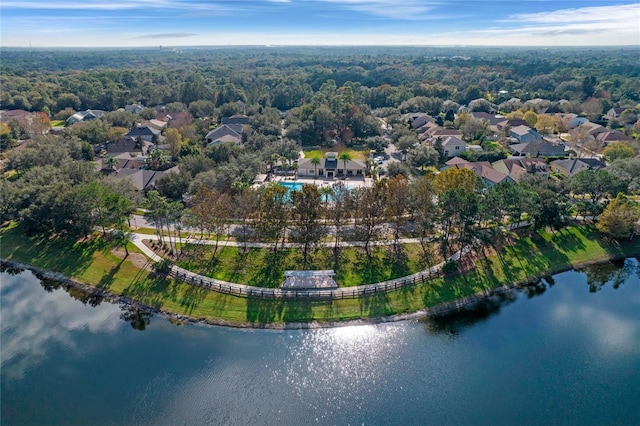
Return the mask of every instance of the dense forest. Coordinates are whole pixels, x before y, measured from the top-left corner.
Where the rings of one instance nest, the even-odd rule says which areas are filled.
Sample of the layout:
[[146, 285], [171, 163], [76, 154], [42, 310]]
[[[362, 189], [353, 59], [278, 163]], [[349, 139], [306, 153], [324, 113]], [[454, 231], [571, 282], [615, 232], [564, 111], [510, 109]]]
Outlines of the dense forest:
[[595, 94], [612, 103], [637, 103], [640, 99], [640, 71], [637, 48], [577, 49], [484, 49], [442, 48], [329, 48], [258, 47], [254, 48], [192, 48], [144, 50], [36, 50], [2, 49], [3, 66], [1, 74], [2, 108], [57, 112], [65, 108], [114, 110], [128, 103], [139, 102], [150, 107], [179, 101], [187, 106], [196, 101], [208, 101], [218, 106], [239, 100], [252, 104], [284, 110], [303, 105], [330, 79], [338, 87], [350, 87], [357, 101], [372, 108], [397, 107], [414, 96], [426, 96], [465, 104], [488, 93], [497, 105], [513, 96], [525, 100], [538, 97], [551, 100], [583, 100]]

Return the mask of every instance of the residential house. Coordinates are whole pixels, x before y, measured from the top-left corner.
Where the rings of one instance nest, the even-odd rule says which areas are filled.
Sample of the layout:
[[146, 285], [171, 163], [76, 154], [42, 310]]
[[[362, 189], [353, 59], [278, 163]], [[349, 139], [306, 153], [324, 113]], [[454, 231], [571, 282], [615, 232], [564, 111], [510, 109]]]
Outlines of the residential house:
[[574, 158], [570, 159], [555, 160], [549, 164], [551, 170], [566, 177], [571, 177], [584, 170], [599, 170], [605, 167], [605, 165], [602, 161], [595, 159], [589, 159], [585, 158], [583, 159]]
[[355, 177], [364, 178], [366, 174], [366, 165], [364, 161], [358, 160], [349, 160], [345, 161], [338, 159], [338, 152], [327, 152], [324, 158], [319, 165], [315, 166], [311, 163], [311, 158], [302, 159], [298, 161], [298, 176], [312, 178], [317, 177], [331, 179], [339, 177]]
[[524, 125], [512, 127], [510, 129], [511, 136], [515, 138], [520, 144], [525, 143], [534, 142], [542, 140], [542, 135], [529, 127]]
[[149, 170], [124, 168], [116, 172], [115, 176], [119, 179], [127, 179], [131, 181], [136, 189], [140, 191], [145, 192], [155, 188], [155, 182], [167, 173], [172, 173], [169, 171], [166, 172]]
[[597, 140], [607, 145], [612, 142], [633, 142], [637, 141], [632, 137], [628, 136], [621, 132], [616, 130], [609, 130], [604, 132], [598, 133], [595, 137]]
[[102, 117], [107, 111], [101, 110], [92, 110], [91, 109], [81, 112], [77, 112], [70, 116], [66, 121], [66, 125], [71, 125], [82, 121], [86, 121]]
[[417, 129], [421, 127], [430, 122], [435, 123], [435, 119], [427, 114], [422, 112], [415, 113], [409, 113], [404, 116], [405, 120], [413, 129]]
[[149, 124], [145, 125], [140, 124], [129, 131], [125, 136], [135, 138], [133, 139], [141, 138], [141, 139], [149, 142], [160, 143], [162, 138], [161, 130], [154, 126]]
[[140, 139], [129, 136], [124, 136], [126, 137], [121, 138], [114, 142], [108, 142], [106, 145], [107, 154], [111, 155], [115, 155], [123, 153], [140, 153], [140, 155], [145, 155], [148, 151], [154, 144], [143, 139]]
[[223, 117], [221, 121], [221, 124], [232, 125], [237, 125], [235, 124], [244, 125], [249, 125], [250, 123], [250, 118], [247, 116], [243, 114], [238, 114], [228, 117]]
[[467, 169], [471, 170], [482, 179], [485, 184], [489, 187], [501, 182], [513, 183], [516, 181], [506, 174], [494, 169], [490, 163], [485, 161], [479, 162], [469, 162], [463, 159], [457, 157], [449, 161], [445, 164], [449, 167], [447, 168]]
[[466, 143], [462, 140], [457, 137], [453, 136], [442, 137], [441, 141], [444, 155], [449, 158], [459, 156], [461, 152], [466, 151]]
[[[566, 118], [572, 117], [566, 122], [566, 126], [564, 126], [568, 129], [572, 129], [580, 126], [584, 124], [584, 123], [588, 123], [589, 121], [586, 117], [582, 117], [578, 116], [575, 114], [565, 114]], [[566, 121], [562, 119], [563, 123]]]
[[125, 105], [124, 110], [131, 113], [136, 114], [140, 112], [145, 109], [145, 107], [139, 103], [133, 103], [135, 104]]
[[516, 182], [520, 181], [525, 174], [529, 173], [536, 173], [547, 177], [549, 174], [548, 168], [546, 162], [540, 158], [529, 158], [517, 157], [515, 158], [502, 159], [492, 163], [492, 167], [496, 170], [507, 175]]
[[508, 148], [514, 155], [536, 157], [560, 157], [565, 156], [565, 146], [553, 144], [544, 140], [538, 140], [533, 142], [528, 142], [511, 145]]
[[170, 112], [162, 111], [157, 113], [156, 119], [161, 121], [166, 122], [168, 127], [177, 128], [183, 127], [191, 125], [193, 121], [193, 117], [190, 113], [186, 112]]
[[627, 108], [623, 107], [618, 107], [620, 108], [611, 108], [611, 109], [607, 111], [606, 115], [604, 117], [608, 119], [614, 119], [619, 117]]
[[162, 120], [154, 119], [150, 119], [152, 120], [146, 120], [140, 123], [139, 122], [139, 126], [149, 126], [154, 127], [160, 131], [164, 130], [167, 126], [167, 122]]
[[606, 132], [607, 130], [606, 128], [601, 125], [588, 121], [581, 123], [580, 127], [588, 129], [590, 135], [594, 136], [594, 137], [600, 133]]
[[243, 130], [243, 125], [239, 124], [233, 125], [235, 124], [230, 125], [224, 124], [210, 131], [205, 137], [208, 146], [221, 143], [228, 142], [232, 142], [238, 144], [241, 142]]

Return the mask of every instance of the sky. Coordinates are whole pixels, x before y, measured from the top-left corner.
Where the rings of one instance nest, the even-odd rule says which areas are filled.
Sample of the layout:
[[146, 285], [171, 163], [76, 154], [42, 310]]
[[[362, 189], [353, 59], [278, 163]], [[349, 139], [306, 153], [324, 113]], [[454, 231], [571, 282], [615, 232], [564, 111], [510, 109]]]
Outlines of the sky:
[[25, 1], [1, 0], [0, 5], [0, 47], [119, 47], [245, 45], [411, 45], [563, 46], [640, 45], [640, 3], [611, 0], [556, 1], [546, 0], [447, 0], [425, 1], [387, 0], [232, 0], [29, 0]]

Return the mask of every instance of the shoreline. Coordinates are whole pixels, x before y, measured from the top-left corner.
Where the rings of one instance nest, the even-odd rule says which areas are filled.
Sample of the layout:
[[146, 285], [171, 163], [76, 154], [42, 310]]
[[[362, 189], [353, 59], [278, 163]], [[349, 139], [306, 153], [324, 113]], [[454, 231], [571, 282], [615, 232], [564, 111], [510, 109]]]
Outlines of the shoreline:
[[609, 255], [611, 256], [586, 261], [542, 273], [517, 281], [457, 299], [441, 303], [412, 312], [356, 319], [325, 321], [311, 321], [307, 322], [297, 321], [278, 323], [266, 323], [234, 322], [221, 319], [196, 317], [176, 313], [163, 309], [150, 306], [129, 297], [98, 288], [92, 285], [67, 277], [63, 274], [8, 259], [0, 258], [0, 264], [25, 271], [29, 270], [38, 278], [44, 278], [58, 282], [62, 285], [82, 290], [90, 294], [99, 296], [108, 302], [133, 307], [146, 313], [158, 315], [177, 325], [190, 324], [248, 329], [288, 330], [330, 328], [363, 325], [370, 325], [410, 320], [418, 320], [435, 316], [442, 316], [472, 309], [494, 297], [504, 295], [519, 289], [534, 286], [544, 277], [593, 265], [629, 258], [631, 256], [619, 255], [621, 256]]

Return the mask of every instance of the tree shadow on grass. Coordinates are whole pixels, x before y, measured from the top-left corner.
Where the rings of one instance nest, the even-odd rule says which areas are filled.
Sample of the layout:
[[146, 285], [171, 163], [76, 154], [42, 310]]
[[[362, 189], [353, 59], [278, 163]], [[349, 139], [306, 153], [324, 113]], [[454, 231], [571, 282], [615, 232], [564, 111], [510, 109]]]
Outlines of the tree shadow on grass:
[[253, 324], [261, 324], [275, 322], [281, 319], [284, 307], [283, 299], [269, 299], [249, 297], [247, 301], [247, 321]]
[[389, 315], [391, 312], [389, 305], [389, 295], [385, 292], [381, 292], [361, 297], [359, 300], [359, 308], [362, 316], [369, 317], [376, 317]]
[[376, 256], [367, 256], [363, 255], [360, 262], [354, 265], [354, 268], [357, 273], [362, 279], [362, 284], [368, 284], [375, 283], [386, 280], [385, 272], [386, 268], [383, 260]]
[[125, 259], [121, 259], [119, 263], [113, 266], [108, 273], [102, 276], [97, 285], [98, 288], [103, 289], [109, 289], [115, 280], [115, 276], [118, 272], [120, 270], [121, 266]]
[[241, 250], [239, 249], [236, 254], [233, 261], [233, 268], [230, 273], [229, 278], [230, 282], [242, 282], [241, 278], [249, 260], [251, 255], [251, 248], [247, 251]]
[[581, 239], [571, 231], [561, 229], [552, 235], [551, 240], [556, 246], [566, 252], [576, 252], [583, 251], [586, 247], [582, 239]]
[[144, 304], [158, 308], [161, 307], [171, 294], [176, 294], [171, 289], [173, 281], [171, 279], [153, 274], [150, 274], [146, 276], [136, 279], [123, 291], [123, 295], [139, 301]]
[[392, 279], [406, 276], [411, 274], [411, 270], [409, 266], [409, 258], [405, 250], [401, 246], [398, 250], [391, 247], [386, 251], [385, 259], [391, 267], [391, 274], [390, 278]]
[[248, 280], [248, 284], [257, 287], [277, 288], [284, 280], [284, 261], [287, 255], [287, 253], [283, 250], [276, 252], [268, 252], [264, 257], [261, 263], [261, 266], [252, 277]]
[[189, 314], [193, 313], [193, 309], [200, 305], [210, 290], [201, 287], [193, 286], [189, 286], [185, 292], [184, 292], [180, 301], [180, 305], [186, 308], [186, 312]]

